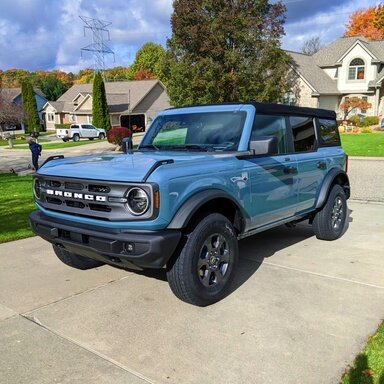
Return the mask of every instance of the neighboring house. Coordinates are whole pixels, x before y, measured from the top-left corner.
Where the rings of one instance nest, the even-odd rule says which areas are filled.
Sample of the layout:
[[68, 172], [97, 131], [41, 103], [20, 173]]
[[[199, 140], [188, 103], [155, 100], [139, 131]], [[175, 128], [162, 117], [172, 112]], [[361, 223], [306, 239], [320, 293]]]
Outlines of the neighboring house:
[[[22, 97], [21, 88], [0, 88], [0, 97], [5, 101], [16, 105], [22, 108]], [[37, 108], [39, 115], [40, 121], [43, 122], [42, 108], [46, 104], [47, 100], [43, 92], [37, 88], [33, 89], [37, 106]], [[21, 120], [20, 123], [12, 130], [24, 130], [24, 125]]]
[[367, 110], [354, 109], [351, 114], [359, 114], [373, 116], [380, 116], [384, 114], [384, 41], [371, 41], [359, 36], [339, 38], [313, 55], [308, 55], [292, 52], [287, 52], [292, 58], [291, 64], [297, 76], [296, 86], [283, 102], [301, 106], [316, 107], [335, 110], [339, 118], [343, 119], [343, 112], [340, 108], [340, 104], [348, 97], [359, 97], [371, 103], [371, 108]]
[[[166, 92], [165, 86], [158, 80], [143, 80], [137, 81], [105, 82], [105, 88], [112, 127], [117, 126], [131, 127], [135, 125], [139, 128], [145, 128], [159, 111], [169, 107], [169, 98]], [[45, 122], [48, 130], [55, 130], [55, 124], [86, 123], [92, 123], [92, 84], [75, 84], [55, 102], [47, 102], [42, 109], [45, 116]]]

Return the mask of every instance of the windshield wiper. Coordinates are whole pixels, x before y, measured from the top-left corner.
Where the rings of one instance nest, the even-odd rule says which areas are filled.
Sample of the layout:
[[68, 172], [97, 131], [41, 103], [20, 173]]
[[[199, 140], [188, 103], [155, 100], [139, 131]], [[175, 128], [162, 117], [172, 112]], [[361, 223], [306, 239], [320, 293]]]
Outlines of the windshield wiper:
[[185, 150], [190, 151], [188, 150], [195, 151], [202, 151], [206, 152], [212, 150], [208, 147], [203, 145], [193, 144], [184, 144], [182, 145], [172, 145], [168, 147], [169, 149], [176, 150]]
[[155, 146], [157, 145], [151, 144], [147, 144], [143, 145], [140, 145], [138, 149], [138, 150], [145, 149], [153, 149], [158, 151], [160, 150], [159, 147]]

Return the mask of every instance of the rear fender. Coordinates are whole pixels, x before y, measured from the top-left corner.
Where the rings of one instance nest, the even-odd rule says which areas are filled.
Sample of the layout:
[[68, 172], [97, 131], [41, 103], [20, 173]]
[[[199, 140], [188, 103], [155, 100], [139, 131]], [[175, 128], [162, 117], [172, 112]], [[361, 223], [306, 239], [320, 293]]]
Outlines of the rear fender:
[[349, 179], [346, 173], [342, 170], [338, 168], [332, 168], [328, 173], [325, 178], [322, 185], [317, 201], [316, 205], [316, 209], [321, 208], [325, 203], [327, 199], [329, 193], [331, 189], [334, 184], [338, 184], [342, 186], [345, 192], [347, 200], [350, 196], [350, 186]]

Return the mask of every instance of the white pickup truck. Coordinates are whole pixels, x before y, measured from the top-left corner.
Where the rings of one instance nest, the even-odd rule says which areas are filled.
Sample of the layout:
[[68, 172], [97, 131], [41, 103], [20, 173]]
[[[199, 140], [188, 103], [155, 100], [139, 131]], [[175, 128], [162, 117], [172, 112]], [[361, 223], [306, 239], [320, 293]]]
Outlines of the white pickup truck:
[[95, 137], [101, 140], [105, 139], [106, 133], [104, 129], [97, 128], [90, 124], [71, 124], [70, 128], [56, 129], [56, 136], [61, 139], [65, 142], [71, 139], [74, 141], [78, 141], [82, 138], [86, 138], [92, 141]]

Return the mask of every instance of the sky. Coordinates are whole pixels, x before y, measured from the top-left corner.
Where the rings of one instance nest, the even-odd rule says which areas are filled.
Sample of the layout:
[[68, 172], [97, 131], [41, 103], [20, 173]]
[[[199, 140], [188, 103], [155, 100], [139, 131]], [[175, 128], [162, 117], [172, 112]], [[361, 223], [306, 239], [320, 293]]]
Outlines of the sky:
[[[59, 70], [76, 73], [85, 68], [92, 68], [94, 62], [92, 53], [82, 49], [92, 44], [92, 33], [80, 16], [104, 21], [107, 25], [105, 29], [109, 31], [109, 41], [107, 31], [103, 35], [104, 43], [115, 53], [106, 55], [104, 59], [106, 69], [118, 66], [129, 66], [134, 60], [136, 51], [145, 43], [151, 41], [166, 46], [166, 41], [171, 35], [170, 16], [172, 12], [172, 0], [0, 0], [0, 70], [19, 68], [31, 71], [40, 70]], [[379, 4], [380, 1], [366, 0], [282, 0], [287, 8], [285, 28], [285, 35], [282, 40], [282, 48], [293, 51], [300, 51], [305, 41], [313, 37], [320, 37], [323, 46], [343, 35], [348, 19], [352, 12]]]

